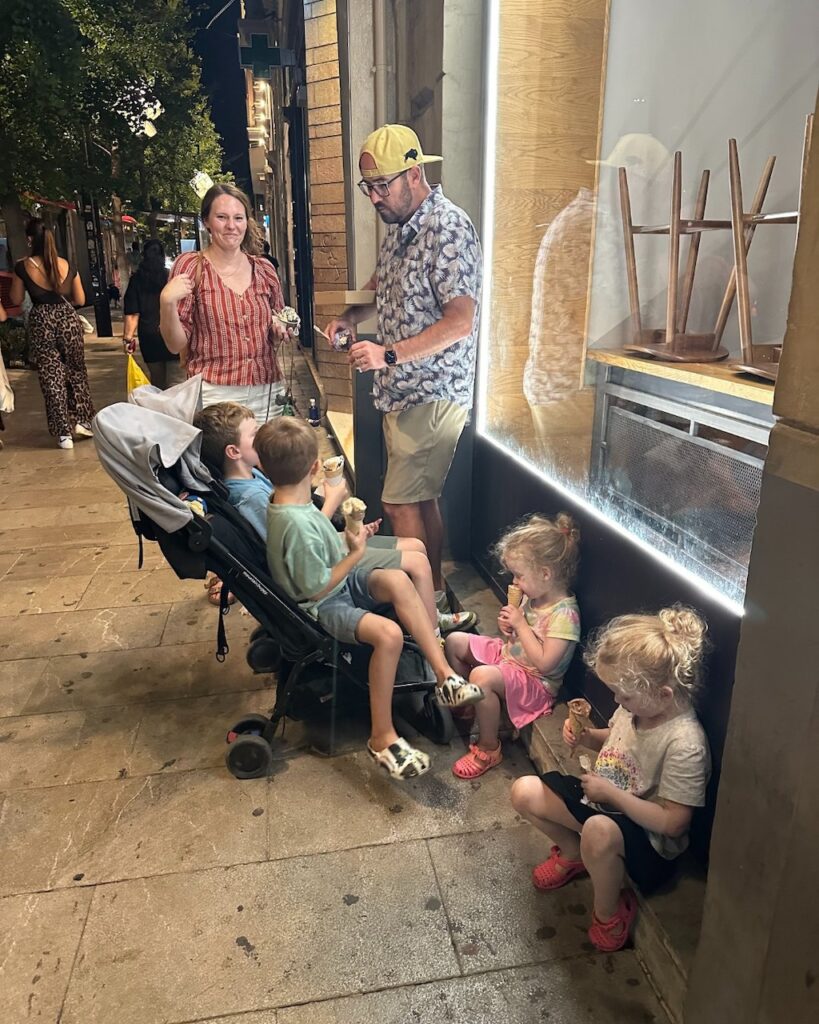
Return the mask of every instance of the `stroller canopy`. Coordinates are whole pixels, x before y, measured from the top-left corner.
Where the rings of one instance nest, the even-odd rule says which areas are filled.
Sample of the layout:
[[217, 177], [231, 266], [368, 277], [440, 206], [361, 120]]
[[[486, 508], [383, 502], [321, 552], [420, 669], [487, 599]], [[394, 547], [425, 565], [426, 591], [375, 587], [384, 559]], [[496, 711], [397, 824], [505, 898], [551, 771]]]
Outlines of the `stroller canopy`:
[[137, 388], [130, 394], [128, 402], [116, 403], [99, 412], [93, 422], [93, 434], [98, 456], [103, 467], [128, 498], [131, 505], [142, 511], [167, 532], [175, 532], [191, 521], [193, 514], [190, 506], [160, 482], [159, 470], [174, 467], [180, 487], [200, 492], [210, 490], [213, 478], [200, 458], [201, 432], [190, 422], [201, 405], [201, 374], [163, 392], [152, 386]]

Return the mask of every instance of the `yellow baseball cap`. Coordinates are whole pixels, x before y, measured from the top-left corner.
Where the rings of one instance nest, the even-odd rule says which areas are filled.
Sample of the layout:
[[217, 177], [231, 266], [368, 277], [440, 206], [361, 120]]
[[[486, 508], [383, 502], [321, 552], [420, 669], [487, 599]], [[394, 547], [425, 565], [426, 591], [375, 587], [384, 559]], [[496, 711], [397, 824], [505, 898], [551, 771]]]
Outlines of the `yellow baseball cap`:
[[442, 161], [442, 156], [424, 155], [417, 134], [409, 127], [399, 124], [387, 124], [371, 133], [360, 148], [360, 159], [366, 152], [375, 163], [375, 167], [366, 169], [361, 172], [364, 179], [372, 179], [397, 174], [413, 166]]

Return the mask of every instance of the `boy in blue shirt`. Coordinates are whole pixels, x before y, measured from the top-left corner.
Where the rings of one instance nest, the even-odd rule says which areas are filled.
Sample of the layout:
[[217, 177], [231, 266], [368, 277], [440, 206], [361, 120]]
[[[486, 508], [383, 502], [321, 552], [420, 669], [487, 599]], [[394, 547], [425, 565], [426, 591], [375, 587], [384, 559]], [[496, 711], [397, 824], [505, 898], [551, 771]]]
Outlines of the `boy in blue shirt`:
[[[273, 491], [273, 484], [259, 467], [259, 458], [254, 443], [259, 428], [253, 412], [240, 404], [225, 401], [207, 407], [195, 416], [194, 425], [202, 430], [202, 456], [206, 463], [221, 471], [223, 480], [228, 489], [230, 501], [251, 524], [263, 542], [267, 540], [267, 511]], [[472, 612], [439, 614], [435, 604], [431, 570], [424, 543], [414, 538], [397, 538], [376, 536], [380, 520], [366, 525], [366, 548], [361, 564], [368, 568], [402, 569], [412, 580], [430, 617], [433, 628], [443, 633], [468, 630], [474, 625], [477, 616]], [[330, 519], [348, 494], [345, 482], [333, 487], [325, 480], [323, 515]], [[216, 604], [221, 584], [218, 580], [212, 589], [216, 591]]]
[[[397, 734], [392, 721], [392, 697], [398, 661], [403, 647], [402, 626], [416, 640], [437, 678], [436, 697], [441, 704], [454, 707], [476, 702], [484, 697], [482, 689], [464, 680], [449, 665], [431, 624], [429, 615], [409, 577], [399, 570], [364, 567], [367, 533], [366, 528], [345, 531], [345, 542], [311, 501], [311, 480], [320, 467], [316, 435], [307, 424], [295, 418], [280, 418], [261, 427], [254, 442], [264, 471], [275, 487], [267, 512], [267, 557], [271, 575], [304, 610], [315, 617], [328, 633], [345, 643], [369, 644], [373, 649], [369, 667], [371, 733], [367, 748], [372, 758], [393, 777], [404, 781], [427, 772], [430, 758]], [[389, 604], [394, 607], [399, 623], [381, 613]]]

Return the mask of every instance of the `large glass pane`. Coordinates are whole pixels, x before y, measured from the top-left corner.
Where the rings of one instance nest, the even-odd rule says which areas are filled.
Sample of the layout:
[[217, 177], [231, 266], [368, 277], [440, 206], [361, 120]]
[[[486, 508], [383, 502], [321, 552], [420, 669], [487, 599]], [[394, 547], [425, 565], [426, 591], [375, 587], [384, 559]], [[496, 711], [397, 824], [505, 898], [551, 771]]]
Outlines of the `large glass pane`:
[[741, 603], [772, 411], [773, 381], [785, 331], [808, 114], [813, 110], [819, 81], [819, 5], [813, 0], [722, 0], [717, 5], [706, 0], [498, 0], [490, 4], [487, 85], [484, 234], [489, 282], [483, 316], [478, 428], [483, 434], [650, 545], [681, 571], [691, 573], [732, 602]]

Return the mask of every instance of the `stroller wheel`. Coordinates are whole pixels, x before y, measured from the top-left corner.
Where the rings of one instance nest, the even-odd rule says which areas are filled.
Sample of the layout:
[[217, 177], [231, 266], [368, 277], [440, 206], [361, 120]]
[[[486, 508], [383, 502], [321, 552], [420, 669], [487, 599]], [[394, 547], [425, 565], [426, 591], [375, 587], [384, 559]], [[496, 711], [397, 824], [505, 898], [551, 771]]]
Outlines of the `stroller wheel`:
[[439, 705], [430, 692], [424, 695], [422, 714], [423, 719], [419, 726], [421, 732], [438, 744], [445, 745], [450, 742], [454, 734], [454, 723], [450, 709]]
[[271, 726], [271, 720], [267, 717], [263, 715], [255, 713], [248, 713], [227, 731], [226, 742], [233, 743], [239, 736], [248, 734], [257, 736], [266, 737]]
[[262, 635], [251, 641], [246, 653], [247, 663], [254, 673], [261, 674], [276, 672], [281, 664], [282, 659], [280, 647], [270, 636]]
[[251, 644], [258, 639], [269, 635], [267, 630], [263, 625], [258, 625], [252, 632], [249, 639], [249, 644]]
[[231, 774], [238, 779], [248, 779], [264, 777], [270, 774], [273, 760], [273, 755], [271, 747], [261, 736], [247, 734], [238, 736], [229, 746], [225, 756], [226, 765]]

